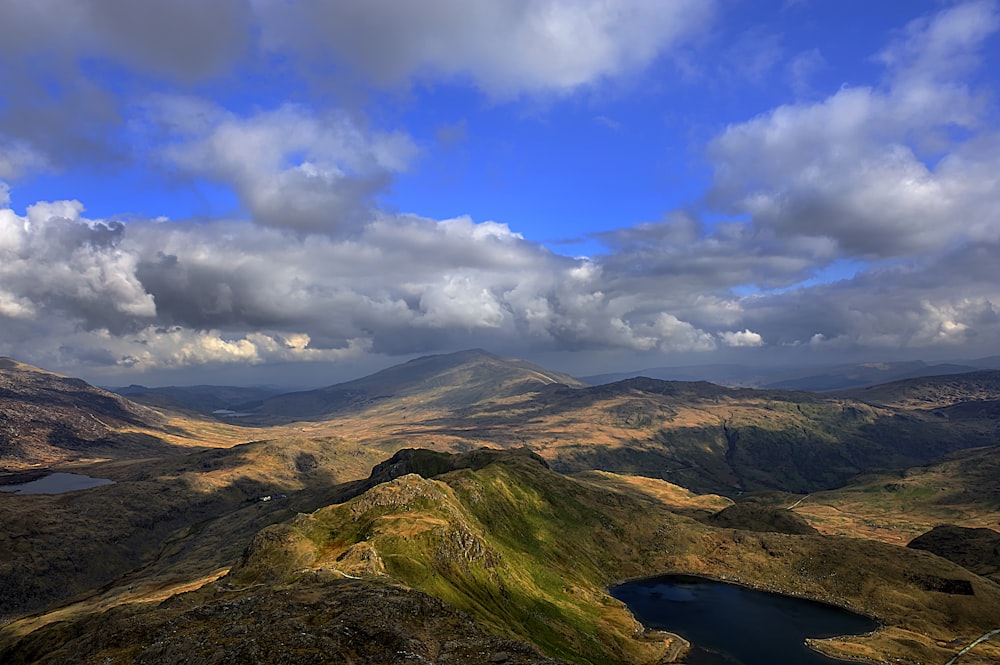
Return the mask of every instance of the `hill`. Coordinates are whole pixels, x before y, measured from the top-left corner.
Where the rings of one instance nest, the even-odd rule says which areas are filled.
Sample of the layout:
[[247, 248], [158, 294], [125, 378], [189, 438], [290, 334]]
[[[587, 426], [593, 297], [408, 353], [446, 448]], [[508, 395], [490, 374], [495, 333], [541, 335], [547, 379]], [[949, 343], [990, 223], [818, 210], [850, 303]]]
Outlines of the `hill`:
[[967, 372], [990, 368], [995, 369], [996, 358], [986, 358], [968, 362], [931, 364], [921, 361], [871, 362], [808, 367], [767, 366], [755, 367], [733, 364], [719, 364], [671, 367], [655, 367], [623, 373], [613, 373], [584, 377], [583, 380], [592, 385], [615, 382], [630, 378], [643, 377], [674, 381], [708, 381], [722, 385], [738, 387], [754, 387], [781, 390], [821, 392], [870, 386], [902, 379]]
[[928, 551], [954, 562], [977, 574], [1000, 582], [1000, 533], [991, 528], [966, 528], [953, 525], [940, 525], [909, 542], [908, 547]]
[[947, 363], [929, 364], [922, 361], [897, 361], [895, 362], [876, 362], [839, 365], [812, 373], [782, 377], [768, 382], [763, 386], [771, 389], [821, 391], [843, 390], [871, 386], [906, 379], [977, 371], [978, 366]]
[[421, 357], [359, 379], [315, 390], [283, 394], [265, 400], [252, 410], [259, 418], [254, 422], [274, 422], [323, 418], [369, 410], [387, 403], [392, 409], [417, 408], [424, 410], [452, 410], [510, 397], [529, 394], [549, 385], [558, 384], [576, 387], [585, 385], [573, 377], [546, 369], [522, 360], [505, 358], [477, 349], [442, 355]]
[[[79, 613], [29, 630], [30, 622], [15, 622], [0, 631], [0, 657], [5, 662], [55, 662], [71, 652], [80, 663], [157, 662], [157, 658], [199, 663], [240, 656], [262, 663], [282, 663], [292, 651], [297, 662], [323, 662], [324, 654], [339, 654], [360, 662], [398, 662], [402, 650], [428, 660], [459, 651], [484, 634], [503, 640], [467, 653], [467, 663], [538, 662], [539, 658], [510, 642], [530, 641], [549, 656], [580, 664], [666, 662], [684, 643], [669, 633], [643, 633], [623, 606], [607, 594], [607, 585], [629, 578], [671, 572], [706, 575], [760, 588], [833, 602], [878, 618], [882, 626], [875, 634], [817, 641], [816, 646], [833, 655], [877, 661], [945, 662], [957, 648], [993, 628], [1000, 609], [1000, 587], [944, 559], [924, 552], [860, 539], [758, 532], [712, 527], [677, 514], [651, 496], [619, 492], [556, 474], [529, 451], [481, 451], [456, 456], [410, 452], [382, 466], [402, 473], [351, 498], [265, 528], [251, 542], [226, 576], [164, 603], [144, 603]], [[345, 598], [370, 611], [346, 615]], [[436, 630], [454, 631], [456, 641], [443, 645]], [[331, 624], [350, 631], [350, 643], [330, 631]], [[469, 623], [456, 627], [454, 616], [466, 616]], [[429, 614], [425, 622], [413, 621], [420, 611]], [[419, 593], [445, 601], [438, 606]]]
[[[593, 387], [527, 363], [471, 351], [416, 360], [346, 384], [265, 399], [257, 416], [235, 425], [195, 414], [149, 409], [75, 381], [7, 360], [5, 367], [21, 394], [69, 411], [94, 423], [88, 412], [110, 427], [97, 444], [110, 460], [76, 468], [117, 483], [66, 495], [0, 496], [0, 606], [11, 624], [0, 630], [0, 661], [56, 662], [67, 653], [80, 653], [79, 662], [155, 662], [162, 657], [201, 663], [223, 658], [279, 662], [292, 646], [299, 662], [319, 662], [330, 652], [358, 662], [390, 662], [399, 650], [444, 662], [543, 662], [545, 657], [580, 663], [654, 661], [678, 654], [684, 643], [668, 635], [643, 635], [605, 588], [626, 578], [675, 572], [731, 579], [747, 585], [836, 602], [878, 617], [886, 627], [872, 637], [822, 643], [831, 653], [858, 658], [943, 662], [996, 612], [994, 570], [971, 568], [981, 538], [937, 538], [929, 552], [903, 546], [942, 523], [975, 530], [997, 524], [998, 419], [992, 406], [1000, 395], [994, 372], [907, 381], [866, 391], [821, 394], [639, 378]], [[315, 623], [316, 615], [355, 631], [349, 641]], [[204, 399], [240, 399], [240, 393], [197, 386]], [[141, 434], [156, 445], [130, 447], [128, 436]], [[26, 421], [27, 431], [45, 432], [42, 419]], [[429, 613], [426, 623], [410, 621], [416, 611]]]
[[[875, 469], [903, 468], [930, 461], [955, 450], [991, 444], [997, 440], [999, 422], [980, 409], [966, 413], [955, 405], [946, 410], [929, 411], [874, 405], [846, 396], [770, 390], [726, 388], [703, 382], [670, 382], [638, 378], [599, 386], [575, 388], [554, 384], [494, 402], [476, 402], [469, 406], [435, 410], [397, 409], [369, 410], [355, 420], [345, 413], [336, 420], [340, 434], [390, 451], [410, 444], [456, 451], [484, 445], [507, 448], [530, 444], [559, 471], [572, 472], [594, 469], [661, 478], [698, 491], [728, 494], [765, 489], [802, 492], [838, 487], [857, 474]], [[982, 391], [994, 390], [987, 381]]]
[[65, 377], [7, 358], [0, 358], [0, 468], [19, 469], [33, 466], [85, 460], [110, 456], [137, 456], [165, 450], [167, 446], [152, 433], [164, 428], [166, 421], [162, 414], [110, 392], [94, 387], [79, 379]]
[[903, 380], [842, 392], [844, 396], [873, 404], [895, 408], [928, 410], [954, 406], [960, 404], [982, 404], [987, 408], [1000, 397], [1000, 370], [983, 370], [974, 372], [929, 376]]
[[940, 525], [955, 525], [968, 528], [994, 527], [1000, 523], [1000, 447], [994, 445], [955, 452], [943, 458], [920, 466], [864, 475], [839, 488], [796, 497], [783, 497], [785, 507], [794, 505], [794, 511], [804, 517], [822, 533], [830, 535], [850, 535], [875, 539], [890, 543], [903, 545]]

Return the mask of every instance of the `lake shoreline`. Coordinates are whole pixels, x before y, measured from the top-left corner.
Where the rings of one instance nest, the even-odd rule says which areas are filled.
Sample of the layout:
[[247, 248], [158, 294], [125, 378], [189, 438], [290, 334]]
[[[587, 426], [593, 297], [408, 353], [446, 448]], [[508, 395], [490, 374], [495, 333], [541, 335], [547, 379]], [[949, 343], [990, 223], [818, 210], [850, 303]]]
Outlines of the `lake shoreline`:
[[[704, 641], [673, 632], [674, 626], [656, 628], [647, 624], [637, 617], [632, 605], [613, 593], [616, 590], [629, 585], [642, 585], [661, 581], [666, 584], [709, 586], [715, 585], [764, 594], [788, 601], [802, 601], [847, 613], [859, 619], [867, 620], [875, 626], [868, 631], [850, 632], [822, 637], [805, 637], [800, 645], [817, 655], [830, 660], [845, 663], [861, 663], [877, 665], [876, 661], [861, 658], [843, 657], [832, 654], [822, 647], [825, 642], [841, 639], [871, 636], [883, 629], [885, 624], [878, 618], [831, 599], [802, 594], [797, 595], [727, 578], [683, 572], [666, 572], [659, 574], [627, 578], [617, 583], [605, 587], [605, 592], [623, 603], [633, 619], [644, 629], [644, 633], [665, 633], [687, 642], [689, 646], [679, 655], [688, 656], [693, 649], [706, 654], [710, 652]], [[676, 662], [676, 660], [668, 660], [664, 662]]]

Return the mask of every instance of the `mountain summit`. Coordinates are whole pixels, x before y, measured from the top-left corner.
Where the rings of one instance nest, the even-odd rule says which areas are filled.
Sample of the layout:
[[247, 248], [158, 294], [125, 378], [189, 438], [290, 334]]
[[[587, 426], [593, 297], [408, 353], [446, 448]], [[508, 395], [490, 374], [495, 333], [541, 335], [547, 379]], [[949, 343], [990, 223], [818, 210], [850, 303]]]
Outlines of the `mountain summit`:
[[552, 371], [523, 360], [505, 358], [480, 349], [472, 349], [449, 354], [420, 357], [365, 377], [315, 390], [284, 394], [263, 401], [254, 411], [262, 416], [303, 419], [334, 416], [339, 413], [362, 410], [401, 400], [409, 407], [417, 406], [434, 409], [459, 409], [485, 402], [538, 391], [541, 387], [558, 384], [574, 387], [585, 387], [584, 383], [568, 375]]

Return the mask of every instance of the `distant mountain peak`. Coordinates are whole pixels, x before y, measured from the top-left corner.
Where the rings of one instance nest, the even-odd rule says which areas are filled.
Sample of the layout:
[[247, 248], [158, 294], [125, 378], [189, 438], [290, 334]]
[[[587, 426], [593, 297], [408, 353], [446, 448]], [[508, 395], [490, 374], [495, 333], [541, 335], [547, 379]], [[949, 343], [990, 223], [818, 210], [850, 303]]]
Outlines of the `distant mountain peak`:
[[422, 356], [361, 378], [315, 390], [284, 394], [264, 401], [258, 412], [265, 417], [309, 418], [326, 417], [339, 412], [359, 410], [405, 398], [419, 398], [421, 404], [429, 408], [459, 409], [495, 399], [532, 392], [544, 386], [559, 384], [581, 389], [585, 385], [574, 377], [515, 358], [507, 358], [476, 348], [445, 354]]

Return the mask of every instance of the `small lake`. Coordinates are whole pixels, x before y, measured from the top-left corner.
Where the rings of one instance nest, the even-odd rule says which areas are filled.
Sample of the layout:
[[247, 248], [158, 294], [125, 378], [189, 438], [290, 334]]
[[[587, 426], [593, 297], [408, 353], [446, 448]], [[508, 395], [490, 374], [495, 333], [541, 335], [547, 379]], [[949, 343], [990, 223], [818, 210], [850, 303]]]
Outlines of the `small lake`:
[[842, 665], [845, 661], [828, 658], [804, 645], [805, 637], [817, 638], [868, 633], [879, 626], [871, 619], [827, 604], [759, 591], [692, 576], [666, 576], [627, 583], [611, 589], [610, 594], [624, 603], [645, 627], [677, 633], [693, 644], [685, 663], [692, 665]]
[[58, 472], [49, 474], [32, 481], [18, 484], [0, 485], [0, 491], [4, 492], [22, 494], [58, 494], [72, 491], [83, 490], [114, 483], [112, 480], [92, 477], [80, 474]]

